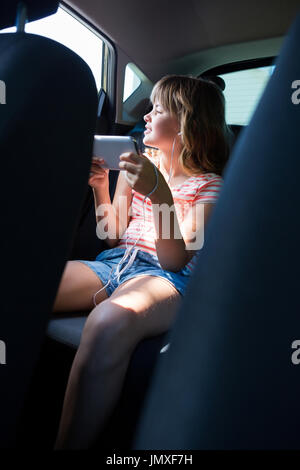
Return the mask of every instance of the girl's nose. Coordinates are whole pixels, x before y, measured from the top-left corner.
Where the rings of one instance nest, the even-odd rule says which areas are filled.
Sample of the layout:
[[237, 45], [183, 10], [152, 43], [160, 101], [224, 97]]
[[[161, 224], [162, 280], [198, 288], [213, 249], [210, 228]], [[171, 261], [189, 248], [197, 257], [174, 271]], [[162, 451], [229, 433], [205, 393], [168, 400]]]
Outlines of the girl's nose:
[[143, 119], [144, 119], [145, 122], [147, 122], [151, 119], [150, 118], [151, 113], [149, 113], [145, 115]]

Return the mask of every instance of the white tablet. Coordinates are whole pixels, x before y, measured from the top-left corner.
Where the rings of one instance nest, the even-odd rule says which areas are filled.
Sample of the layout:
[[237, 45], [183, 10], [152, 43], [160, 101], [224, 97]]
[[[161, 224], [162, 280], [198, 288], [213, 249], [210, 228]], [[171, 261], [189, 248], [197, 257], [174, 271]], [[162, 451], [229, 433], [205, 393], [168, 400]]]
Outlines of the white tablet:
[[120, 155], [126, 152], [132, 152], [138, 154], [138, 150], [136, 141], [130, 136], [114, 136], [94, 135], [93, 157], [97, 157], [105, 159], [105, 163], [102, 167], [114, 170], [120, 170], [119, 166], [120, 158], [119, 160]]

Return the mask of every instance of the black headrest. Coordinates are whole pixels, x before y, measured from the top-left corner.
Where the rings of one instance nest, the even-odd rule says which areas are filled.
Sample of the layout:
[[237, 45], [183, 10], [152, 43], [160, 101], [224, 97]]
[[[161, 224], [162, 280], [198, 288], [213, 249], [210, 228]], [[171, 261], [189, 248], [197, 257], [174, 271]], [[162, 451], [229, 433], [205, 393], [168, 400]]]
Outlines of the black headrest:
[[204, 78], [206, 80], [210, 81], [214, 83], [223, 91], [225, 90], [225, 81], [220, 76], [212, 75], [203, 75], [202, 78]]
[[[21, 0], [26, 5], [27, 9], [27, 21], [34, 21], [50, 15], [55, 13], [57, 10], [59, 2], [58, 0]], [[0, 7], [0, 29], [17, 25], [16, 24], [16, 20], [18, 5], [22, 2], [19, 0], [1, 0]]]

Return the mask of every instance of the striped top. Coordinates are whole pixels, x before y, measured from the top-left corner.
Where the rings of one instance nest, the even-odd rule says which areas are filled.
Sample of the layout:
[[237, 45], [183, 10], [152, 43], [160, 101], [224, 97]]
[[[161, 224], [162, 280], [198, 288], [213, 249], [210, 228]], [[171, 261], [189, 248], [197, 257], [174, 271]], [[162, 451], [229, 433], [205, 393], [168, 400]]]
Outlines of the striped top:
[[[222, 178], [214, 173], [207, 173], [196, 176], [191, 176], [181, 184], [171, 188], [177, 217], [180, 226], [183, 221], [187, 210], [197, 203], [215, 203], [218, 197], [222, 184]], [[144, 203], [145, 221], [145, 228], [144, 224], [143, 202], [144, 196], [132, 189], [132, 199], [130, 217], [129, 223], [118, 244], [118, 248], [126, 248], [126, 241], [128, 247], [132, 246], [139, 237], [136, 247], [157, 257], [155, 243], [155, 228], [153, 220], [152, 207], [151, 201], [147, 198]], [[193, 269], [196, 262], [195, 255], [186, 266], [190, 272]]]

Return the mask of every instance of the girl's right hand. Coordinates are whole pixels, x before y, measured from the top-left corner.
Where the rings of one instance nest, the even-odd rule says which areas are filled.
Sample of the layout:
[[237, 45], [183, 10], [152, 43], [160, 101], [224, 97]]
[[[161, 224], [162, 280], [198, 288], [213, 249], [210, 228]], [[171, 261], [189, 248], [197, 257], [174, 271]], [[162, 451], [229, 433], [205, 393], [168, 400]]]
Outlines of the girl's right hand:
[[100, 166], [104, 163], [104, 159], [98, 158], [93, 157], [92, 159], [92, 163], [88, 183], [92, 188], [96, 189], [104, 187], [109, 183], [108, 175], [109, 173], [109, 169], [102, 168], [102, 166]]

